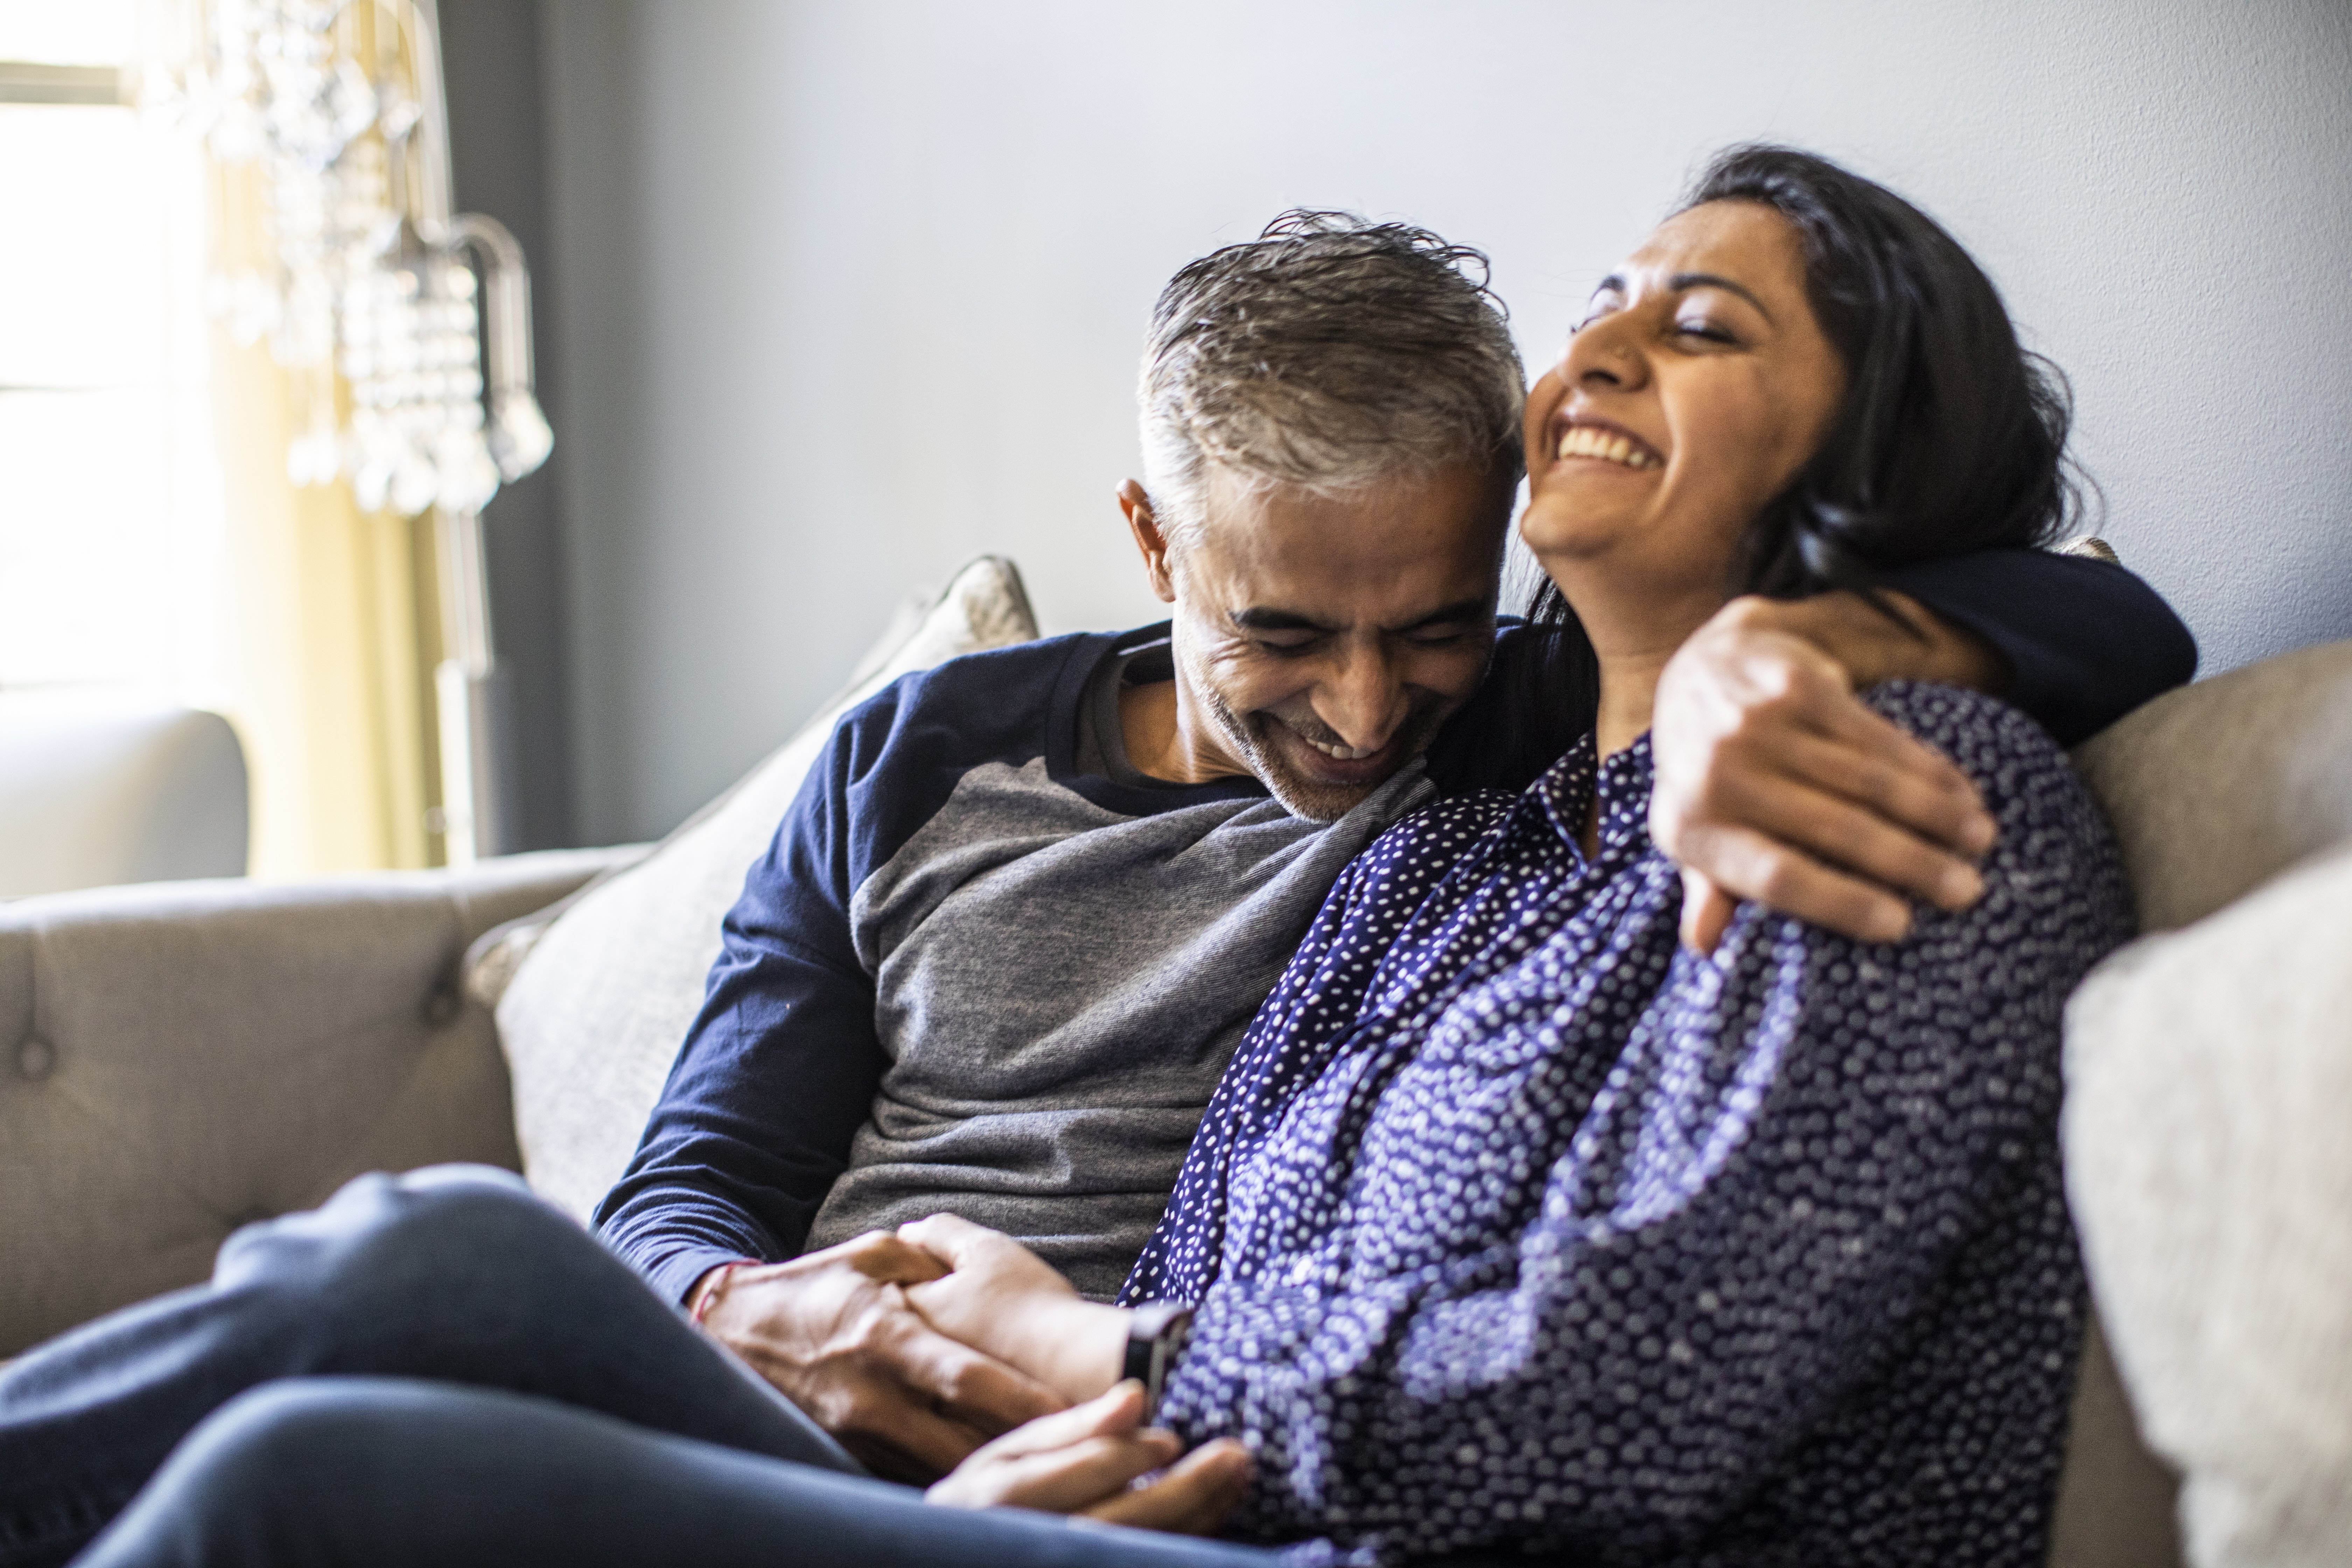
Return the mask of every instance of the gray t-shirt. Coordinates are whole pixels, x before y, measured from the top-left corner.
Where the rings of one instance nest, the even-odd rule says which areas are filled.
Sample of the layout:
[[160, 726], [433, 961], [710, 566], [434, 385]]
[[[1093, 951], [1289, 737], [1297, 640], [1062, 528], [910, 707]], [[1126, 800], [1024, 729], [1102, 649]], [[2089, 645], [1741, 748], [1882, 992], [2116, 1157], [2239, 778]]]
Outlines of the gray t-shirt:
[[1165, 627], [1051, 639], [952, 660], [898, 682], [843, 719], [729, 917], [705, 1001], [630, 1167], [597, 1215], [605, 1240], [673, 1300], [712, 1267], [742, 1258], [779, 1258], [943, 1211], [1001, 1229], [1037, 1249], [1092, 1298], [1115, 1294], [1161, 1213], [1195, 1128], [1234, 1049], [1342, 868], [1383, 829], [1434, 794], [1417, 764], [1330, 825], [1295, 818], [1249, 777], [1181, 785], [1143, 777], [1126, 756], [1117, 700], [1122, 682], [1170, 677]]
[[[856, 891], [853, 938], [875, 981], [877, 1026], [889, 1062], [868, 1120], [812, 1227], [811, 1248], [947, 1210], [1019, 1237], [1096, 1299], [1114, 1295], [1157, 1221], [1202, 1111], [1234, 1048], [1342, 868], [1377, 835], [1433, 794], [1415, 764], [1335, 824], [1298, 819], [1269, 797], [1205, 802], [1140, 816], [1107, 809], [1055, 777], [1042, 754], [1019, 764], [994, 761], [964, 773], [943, 806]], [[1076, 768], [1130, 788], [1191, 791], [1139, 773], [1128, 762], [1117, 705], [1122, 683], [1169, 676], [1165, 640], [1118, 649], [1091, 674], [1077, 709]]]

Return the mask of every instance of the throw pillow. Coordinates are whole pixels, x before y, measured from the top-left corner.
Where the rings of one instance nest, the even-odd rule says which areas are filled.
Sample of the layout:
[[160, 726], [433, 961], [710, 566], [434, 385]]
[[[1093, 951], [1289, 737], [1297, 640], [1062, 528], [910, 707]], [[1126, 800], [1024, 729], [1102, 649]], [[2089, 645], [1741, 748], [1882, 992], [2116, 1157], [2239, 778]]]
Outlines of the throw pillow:
[[2133, 944], [2093, 972], [2068, 1006], [2064, 1127], [2069, 1185], [2102, 1318], [2150, 1447], [2183, 1474], [2180, 1515], [2189, 1560], [2202, 1568], [2352, 1563], [2352, 1140], [2345, 1134], [2352, 1095], [2352, 847], [2340, 847], [2199, 923]]
[[720, 950], [720, 924], [841, 715], [899, 676], [957, 656], [1031, 639], [1037, 632], [1017, 571], [1008, 560], [986, 556], [968, 565], [919, 620], [902, 619], [859, 667], [859, 675], [788, 742], [639, 862], [583, 890], [547, 921], [505, 928], [479, 942], [469, 969], [468, 988], [494, 1006], [513, 1082], [517, 1131], [526, 1174], [536, 1190], [583, 1221], [625, 1169], [703, 995], [707, 973]]

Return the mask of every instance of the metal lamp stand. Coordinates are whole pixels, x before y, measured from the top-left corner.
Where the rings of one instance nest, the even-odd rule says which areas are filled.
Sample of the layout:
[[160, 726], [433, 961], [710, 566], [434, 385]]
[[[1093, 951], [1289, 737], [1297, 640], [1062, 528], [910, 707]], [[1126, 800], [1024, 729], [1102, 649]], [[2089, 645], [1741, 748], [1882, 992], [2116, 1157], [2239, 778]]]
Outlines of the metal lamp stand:
[[510, 680], [494, 656], [480, 516], [472, 510], [436, 513], [446, 655], [436, 669], [445, 862], [457, 867], [512, 851], [516, 841], [511, 756]]

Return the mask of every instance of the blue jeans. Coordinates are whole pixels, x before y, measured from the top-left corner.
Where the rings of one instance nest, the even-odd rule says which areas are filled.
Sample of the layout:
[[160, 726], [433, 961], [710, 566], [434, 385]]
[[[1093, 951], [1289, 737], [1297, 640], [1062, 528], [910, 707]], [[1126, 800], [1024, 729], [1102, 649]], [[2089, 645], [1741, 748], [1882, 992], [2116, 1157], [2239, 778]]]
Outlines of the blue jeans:
[[[680, 1521], [664, 1500], [682, 1470], [717, 1478], [689, 1496], [768, 1497], [766, 1509], [744, 1513], [746, 1542], [804, 1503], [812, 1521], [922, 1510], [894, 1540], [986, 1526], [873, 1479], [794, 1405], [706, 1339], [590, 1237], [503, 1173], [468, 1166], [356, 1179], [320, 1209], [245, 1228], [222, 1247], [212, 1281], [117, 1312], [34, 1350], [0, 1375], [0, 1568], [64, 1563], [121, 1514], [98, 1561], [245, 1562], [279, 1538], [330, 1540], [345, 1503], [369, 1502], [391, 1562], [459, 1561], [444, 1543], [410, 1543], [388, 1521], [426, 1516], [492, 1533], [510, 1559], [644, 1560], [596, 1553], [641, 1538], [574, 1526], [615, 1512]], [[256, 1462], [310, 1436], [337, 1468], [292, 1467], [310, 1486], [264, 1485]], [[1126, 1561], [1097, 1544], [1158, 1538], [1040, 1522], [1088, 1546], [1094, 1561]], [[839, 1540], [877, 1568], [895, 1560], [866, 1537], [829, 1536], [815, 1523], [782, 1542]], [[1263, 1554], [1171, 1541], [1169, 1546], [1229, 1554], [1192, 1561], [1264, 1561]], [[688, 1532], [696, 1551], [713, 1521], [696, 1518]], [[267, 1515], [230, 1519], [248, 1498]], [[929, 1546], [908, 1563], [944, 1560]], [[679, 1555], [676, 1537], [654, 1558]]]
[[578, 1568], [685, 1563], [702, 1568], [840, 1564], [844, 1568], [1002, 1568], [1008, 1564], [1107, 1564], [1120, 1568], [1267, 1568], [1269, 1554], [1233, 1545], [1081, 1524], [1023, 1510], [967, 1512], [928, 1506], [912, 1489], [663, 1434], [531, 1396], [408, 1380], [302, 1377], [247, 1393], [202, 1425], [79, 1563], [86, 1568], [257, 1568], [278, 1564], [339, 1563], [386, 1568], [500, 1568], [543, 1562]]

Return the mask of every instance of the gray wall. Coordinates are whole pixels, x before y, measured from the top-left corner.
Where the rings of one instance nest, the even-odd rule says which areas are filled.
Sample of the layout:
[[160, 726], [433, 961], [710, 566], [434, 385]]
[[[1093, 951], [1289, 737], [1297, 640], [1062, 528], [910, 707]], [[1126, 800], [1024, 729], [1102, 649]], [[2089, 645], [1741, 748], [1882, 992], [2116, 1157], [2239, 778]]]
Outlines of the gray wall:
[[579, 833], [595, 841], [667, 829], [768, 748], [840, 679], [902, 592], [984, 549], [1014, 555], [1053, 627], [1117, 625], [1154, 617], [1110, 498], [1137, 463], [1129, 405], [1134, 354], [1156, 288], [1178, 264], [1299, 203], [1408, 216], [1490, 250], [1531, 365], [1551, 358], [1595, 279], [1640, 237], [1707, 151], [1758, 135], [1806, 143], [1890, 182], [1943, 218], [1990, 268], [2030, 338], [2072, 374], [2080, 405], [2078, 453], [2106, 490], [2105, 533], [2189, 618], [2213, 670], [2352, 630], [2352, 296], [2339, 275], [2352, 247], [2352, 23], [2326, 0], [2216, 7], [2186, 0], [1549, 4], [760, 4], [748, 0], [565, 0], [540, 7], [562, 360], [556, 376]]

